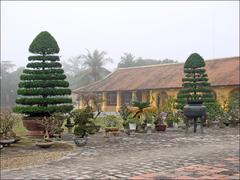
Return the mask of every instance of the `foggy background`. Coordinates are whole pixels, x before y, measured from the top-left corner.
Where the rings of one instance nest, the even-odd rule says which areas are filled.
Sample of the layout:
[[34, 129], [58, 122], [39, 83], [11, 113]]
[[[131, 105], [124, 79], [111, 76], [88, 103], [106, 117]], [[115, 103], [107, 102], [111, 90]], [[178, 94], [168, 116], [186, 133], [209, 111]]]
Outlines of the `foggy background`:
[[120, 2], [69, 2], [65, 1], [57, 2], [12, 2], [1, 2], [1, 60], [7, 61], [11, 61], [18, 66], [25, 66], [29, 55], [28, 48], [33, 39], [42, 31], [49, 31], [55, 38], [59, 44], [61, 60], [64, 61], [72, 57], [80, 54], [87, 53], [86, 48], [92, 51], [96, 49], [107, 52], [114, 62], [107, 65], [108, 69], [112, 70], [116, 68], [119, 61], [124, 52], [129, 52], [137, 57], [157, 59], [163, 59], [168, 58], [182, 62], [186, 60], [190, 53], [197, 52], [205, 59], [219, 58], [233, 56], [239, 56], [239, 2], [206, 2], [128, 2], [124, 1]]

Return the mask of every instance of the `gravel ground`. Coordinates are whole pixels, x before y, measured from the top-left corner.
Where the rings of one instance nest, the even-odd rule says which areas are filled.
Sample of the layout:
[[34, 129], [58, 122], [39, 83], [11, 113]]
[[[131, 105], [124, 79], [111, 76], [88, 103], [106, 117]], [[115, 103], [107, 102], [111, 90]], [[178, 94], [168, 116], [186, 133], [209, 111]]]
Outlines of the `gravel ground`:
[[[220, 178], [219, 171], [219, 167], [223, 167], [221, 170], [221, 177], [225, 176], [228, 179], [239, 179], [239, 128], [233, 128], [215, 129], [206, 129], [204, 135], [197, 133], [195, 134], [191, 132], [187, 135], [181, 130], [168, 129], [166, 132], [149, 134], [143, 133], [139, 133], [129, 136], [123, 133], [116, 137], [113, 136], [108, 138], [104, 137], [104, 134], [100, 133], [90, 136], [87, 145], [83, 147], [77, 147], [60, 159], [49, 162], [39, 166], [21, 168], [1, 171], [1, 178], [4, 179], [90, 179], [127, 179], [132, 177], [136, 179], [146, 179], [146, 177], [151, 175], [153, 179], [166, 179], [168, 175], [175, 174], [171, 171], [182, 172], [174, 175], [182, 180], [184, 176], [190, 178], [193, 176], [188, 171], [189, 168], [197, 171], [201, 170], [202, 174], [196, 175], [203, 178], [207, 175], [214, 173], [216, 177]], [[211, 173], [203, 169], [210, 169]], [[143, 178], [138, 177], [143, 175]], [[46, 152], [50, 152], [48, 149]], [[196, 172], [190, 172], [193, 174]]]
[[60, 142], [56, 142], [56, 144], [51, 147], [47, 149], [43, 149], [35, 146], [35, 140], [27, 139], [29, 138], [23, 138], [19, 143], [13, 144], [12, 145], [8, 147], [4, 147], [1, 151], [0, 156], [1, 166], [1, 170], [18, 168], [23, 167], [38, 165], [59, 159], [61, 158], [73, 149], [73, 145], [72, 145], [68, 143]]

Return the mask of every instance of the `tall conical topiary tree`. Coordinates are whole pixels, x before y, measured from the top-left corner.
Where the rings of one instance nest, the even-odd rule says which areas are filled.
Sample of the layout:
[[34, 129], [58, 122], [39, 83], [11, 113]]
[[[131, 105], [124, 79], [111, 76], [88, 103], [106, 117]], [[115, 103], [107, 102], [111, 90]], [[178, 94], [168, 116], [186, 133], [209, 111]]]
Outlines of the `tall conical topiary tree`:
[[20, 77], [21, 81], [18, 86], [20, 87], [17, 92], [20, 97], [16, 99], [17, 106], [12, 110], [15, 112], [25, 114], [32, 117], [40, 116], [41, 117], [46, 116], [50, 116], [52, 113], [57, 112], [67, 113], [73, 109], [72, 103], [72, 99], [68, 97], [71, 93], [71, 90], [67, 87], [69, 87], [69, 83], [65, 80], [67, 75], [64, 75], [64, 70], [60, 67], [62, 67], [59, 56], [56, 55], [60, 50], [56, 41], [52, 35], [46, 31], [43, 31], [34, 39], [29, 48], [29, 51], [35, 55], [28, 57], [29, 62]]
[[185, 104], [189, 101], [190, 102], [197, 102], [210, 103], [214, 101], [214, 100], [211, 89], [210, 88], [210, 83], [208, 83], [208, 78], [205, 68], [204, 70], [205, 64], [204, 60], [198, 53], [194, 53], [189, 56], [184, 65], [184, 72], [185, 76], [182, 80], [183, 84], [182, 83], [182, 88], [179, 92], [177, 98], [177, 107], [178, 109], [182, 109]]

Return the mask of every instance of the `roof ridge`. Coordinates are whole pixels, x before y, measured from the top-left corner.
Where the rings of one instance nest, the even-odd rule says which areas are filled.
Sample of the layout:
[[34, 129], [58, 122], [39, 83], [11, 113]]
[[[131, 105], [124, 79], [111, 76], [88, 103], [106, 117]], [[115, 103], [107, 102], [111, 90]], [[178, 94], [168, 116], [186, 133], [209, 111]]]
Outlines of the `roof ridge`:
[[[183, 64], [186, 62], [180, 62], [176, 63], [169, 63], [161, 64], [147, 65], [141, 66], [127, 67], [117, 68], [117, 70], [133, 69], [141, 68], [156, 67], [161, 66], [165, 66], [176, 65]], [[240, 56], [234, 56], [230, 57], [221, 58], [213, 59], [209, 59], [205, 60], [205, 62], [212, 61], [219, 61], [223, 60], [236, 58], [240, 58]]]

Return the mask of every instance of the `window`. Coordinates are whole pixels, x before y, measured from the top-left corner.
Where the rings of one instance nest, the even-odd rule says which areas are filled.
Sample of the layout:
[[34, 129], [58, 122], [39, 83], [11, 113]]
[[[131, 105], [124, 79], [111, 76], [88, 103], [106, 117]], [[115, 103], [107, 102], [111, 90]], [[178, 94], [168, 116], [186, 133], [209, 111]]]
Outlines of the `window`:
[[126, 91], [122, 93], [122, 104], [129, 105], [130, 105], [132, 98], [132, 92], [130, 91]]
[[116, 106], [117, 96], [116, 92], [108, 92], [107, 95], [107, 105], [110, 106]]
[[103, 100], [102, 99], [102, 93], [101, 92], [97, 92], [96, 95], [96, 99], [99, 101]]

